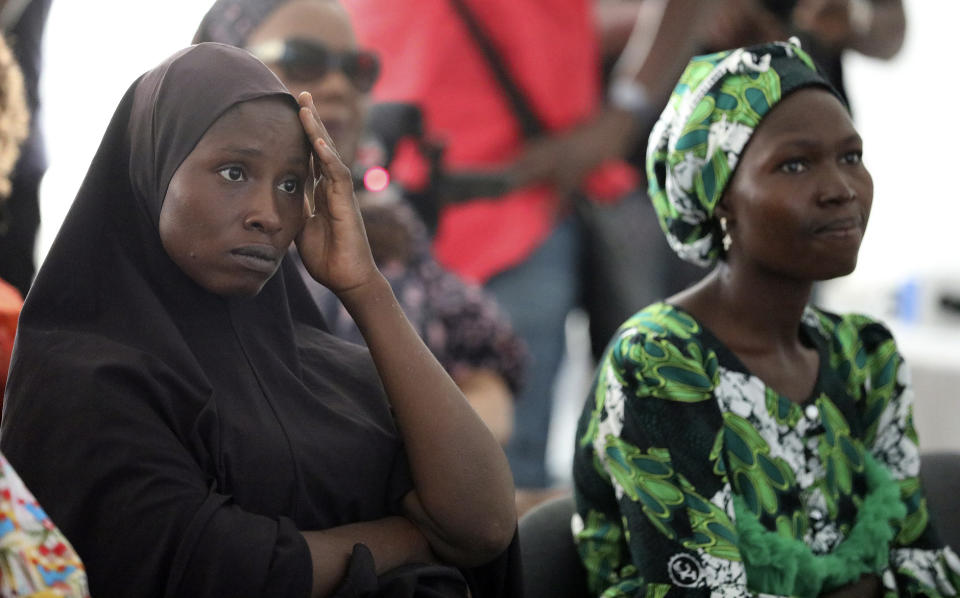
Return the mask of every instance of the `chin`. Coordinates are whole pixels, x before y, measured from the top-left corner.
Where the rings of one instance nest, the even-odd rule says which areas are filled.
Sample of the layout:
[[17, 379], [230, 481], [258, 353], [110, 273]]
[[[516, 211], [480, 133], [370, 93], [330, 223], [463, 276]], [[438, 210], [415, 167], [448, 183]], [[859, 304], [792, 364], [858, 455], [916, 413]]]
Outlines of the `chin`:
[[264, 285], [261, 285], [254, 289], [246, 288], [236, 289], [226, 293], [220, 294], [225, 297], [244, 299], [256, 297], [262, 289]]
[[814, 280], [824, 281], [846, 276], [854, 272], [857, 264], [857, 258], [855, 255], [852, 259], [841, 262], [827, 263], [823, 263], [819, 269], [821, 270], [820, 275], [816, 276]]
[[767, 262], [766, 269], [771, 272], [798, 281], [817, 282], [830, 280], [848, 275], [855, 270], [857, 263], [857, 256], [831, 254], [827, 256], [810, 253], [802, 260], [786, 260], [782, 259], [775, 262]]
[[264, 280], [251, 281], [247, 280], [240, 281], [236, 280], [230, 281], [211, 281], [206, 284], [200, 284], [203, 288], [212, 294], [227, 298], [252, 298], [259, 294], [263, 288], [273, 275]]

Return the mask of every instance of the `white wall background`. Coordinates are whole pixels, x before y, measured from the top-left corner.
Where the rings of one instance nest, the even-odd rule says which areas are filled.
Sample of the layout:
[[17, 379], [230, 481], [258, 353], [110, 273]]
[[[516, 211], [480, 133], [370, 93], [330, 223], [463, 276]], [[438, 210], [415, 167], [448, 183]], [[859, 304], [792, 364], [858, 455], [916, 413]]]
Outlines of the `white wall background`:
[[[955, 0], [906, 0], [910, 28], [903, 52], [890, 63], [851, 56], [848, 64], [849, 86], [865, 145], [867, 162], [875, 178], [876, 192], [871, 225], [861, 253], [860, 265], [852, 280], [872, 283], [898, 281], [923, 270], [960, 274], [960, 261], [950, 249], [960, 215], [960, 197], [951, 175], [960, 168], [954, 157], [960, 126], [955, 116], [951, 87], [956, 85], [957, 75], [949, 71], [960, 17], [960, 3]], [[143, 0], [58, 0], [52, 5], [46, 40], [46, 62], [42, 87], [50, 167], [42, 189], [42, 229], [37, 251], [42, 257], [46, 252], [81, 181], [112, 112], [127, 86], [140, 74], [188, 43], [212, 0], [168, 0], [160, 3]]]
[[213, 0], [55, 0], [52, 4], [45, 34], [44, 66], [41, 90], [49, 167], [41, 188], [41, 228], [37, 249], [40, 259], [46, 254], [78, 189], [116, 106], [129, 85], [139, 76], [179, 49], [189, 45], [197, 26]]
[[949, 57], [954, 54], [960, 20], [960, 4], [954, 0], [905, 0], [908, 19], [908, 33], [902, 52], [892, 61], [884, 62], [853, 55], [847, 61], [849, 86], [858, 125], [865, 140], [865, 158], [875, 180], [874, 208], [856, 276], [867, 278], [905, 277], [918, 271], [948, 271], [960, 275], [960, 260], [950, 248], [958, 232], [956, 225], [960, 212], [960, 190], [950, 183], [952, 173], [958, 172], [955, 141], [960, 129], [950, 97], [957, 88], [957, 73], [951, 73]]

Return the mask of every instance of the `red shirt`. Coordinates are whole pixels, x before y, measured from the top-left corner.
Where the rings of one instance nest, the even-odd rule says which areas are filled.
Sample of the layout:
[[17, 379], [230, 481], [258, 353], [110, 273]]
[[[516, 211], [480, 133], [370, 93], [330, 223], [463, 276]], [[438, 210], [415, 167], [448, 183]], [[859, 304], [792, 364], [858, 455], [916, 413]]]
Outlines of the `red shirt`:
[[[446, 142], [446, 165], [450, 168], [495, 168], [515, 160], [525, 140], [502, 90], [478, 48], [448, 0], [349, 0], [345, 4], [355, 24], [360, 45], [377, 50], [382, 62], [382, 76], [374, 90], [376, 99], [417, 103], [423, 109], [428, 135]], [[586, 0], [472, 0], [468, 3], [540, 118], [550, 130], [562, 131], [590, 117], [601, 100], [597, 45], [590, 3]], [[549, 187], [538, 185], [502, 197], [449, 206], [442, 211], [434, 245], [437, 260], [470, 281], [481, 282], [523, 260], [546, 239], [553, 226], [556, 195]]]
[[0, 279], [0, 407], [2, 407], [4, 392], [17, 326], [19, 314], [23, 303], [20, 293], [17, 289]]

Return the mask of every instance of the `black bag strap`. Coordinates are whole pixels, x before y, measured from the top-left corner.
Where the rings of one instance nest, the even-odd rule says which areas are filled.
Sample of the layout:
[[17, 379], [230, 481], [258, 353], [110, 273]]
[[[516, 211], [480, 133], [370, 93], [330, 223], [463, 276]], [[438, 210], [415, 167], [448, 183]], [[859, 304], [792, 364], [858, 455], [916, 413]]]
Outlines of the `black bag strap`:
[[501, 56], [467, 4], [465, 0], [449, 0], [455, 11], [464, 23], [470, 35], [473, 39], [508, 100], [513, 113], [520, 125], [524, 138], [530, 139], [542, 136], [547, 133], [547, 129], [541, 120], [523, 92], [510, 73]]

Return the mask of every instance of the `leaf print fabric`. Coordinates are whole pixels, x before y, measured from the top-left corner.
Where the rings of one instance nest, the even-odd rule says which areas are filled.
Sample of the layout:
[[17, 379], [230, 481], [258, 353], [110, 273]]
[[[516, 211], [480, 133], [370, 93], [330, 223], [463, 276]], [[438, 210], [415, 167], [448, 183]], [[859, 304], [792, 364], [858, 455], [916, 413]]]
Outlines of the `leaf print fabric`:
[[[626, 596], [750, 596], [766, 591], [753, 586], [742, 558], [734, 498], [754, 523], [815, 557], [850, 552], [852, 544], [845, 544], [869, 495], [878, 462], [882, 468], [894, 518], [886, 537], [893, 538], [889, 551], [863, 555], [863, 562], [876, 564], [887, 596], [956, 596], [960, 586], [960, 561], [950, 548], [939, 545], [929, 520], [919, 480], [919, 453], [912, 421], [912, 397], [907, 370], [887, 329], [863, 316], [839, 316], [811, 308], [804, 313], [800, 337], [820, 354], [820, 369], [814, 391], [804, 404], [796, 404], [767, 387], [689, 313], [660, 302], [636, 314], [621, 327], [598, 368], [592, 393], [579, 422], [573, 477], [578, 508], [572, 526], [593, 594], [607, 598]], [[831, 588], [809, 588], [809, 580], [799, 574], [794, 596]]]

